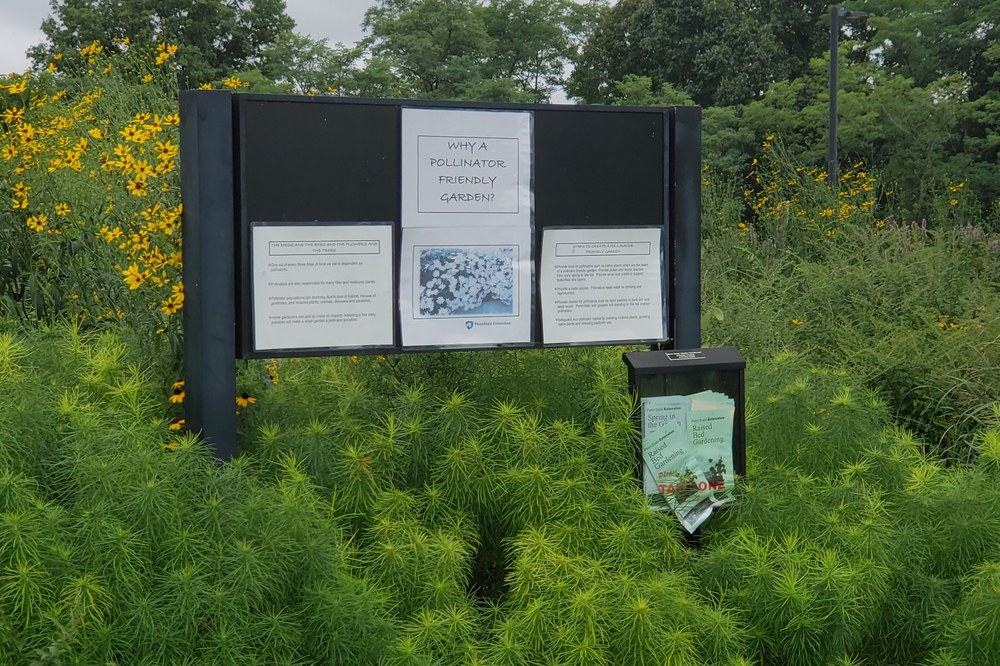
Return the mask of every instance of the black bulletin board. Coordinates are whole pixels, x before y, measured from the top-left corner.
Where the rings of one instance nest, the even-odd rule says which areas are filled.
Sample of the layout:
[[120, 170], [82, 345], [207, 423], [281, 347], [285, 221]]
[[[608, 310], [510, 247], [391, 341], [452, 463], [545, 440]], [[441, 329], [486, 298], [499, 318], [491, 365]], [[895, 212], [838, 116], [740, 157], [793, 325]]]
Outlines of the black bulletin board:
[[[187, 395], [225, 393], [234, 382], [234, 358], [427, 351], [431, 348], [402, 348], [397, 317], [394, 345], [388, 349], [327, 349], [254, 352], [252, 335], [250, 234], [252, 223], [393, 223], [395, 253], [400, 251], [401, 118], [403, 108], [529, 111], [533, 119], [533, 241], [536, 261], [546, 227], [658, 226], [663, 228], [665, 334], [663, 339], [645, 341], [657, 347], [700, 347], [700, 110], [696, 107], [605, 107], [562, 105], [525, 105], [237, 94], [224, 91], [188, 91], [181, 94], [182, 196], [184, 203], [185, 356], [189, 369]], [[207, 431], [213, 407], [205, 405], [189, 408], [188, 422]], [[541, 317], [535, 312], [533, 343], [497, 347], [542, 347]]]

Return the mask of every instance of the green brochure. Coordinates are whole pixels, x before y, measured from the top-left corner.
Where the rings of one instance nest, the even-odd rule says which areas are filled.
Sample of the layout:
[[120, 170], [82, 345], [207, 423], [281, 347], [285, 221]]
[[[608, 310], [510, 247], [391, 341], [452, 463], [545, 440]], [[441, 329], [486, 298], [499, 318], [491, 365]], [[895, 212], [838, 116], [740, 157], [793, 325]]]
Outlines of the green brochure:
[[708, 390], [685, 396], [675, 395], [642, 398], [640, 406], [644, 492], [656, 508], [674, 513], [688, 532], [694, 532], [712, 513], [714, 508], [731, 500], [730, 492], [734, 485], [733, 443], [735, 404], [733, 399], [723, 393]]
[[654, 482], [656, 486], [655, 494], [664, 494], [664, 489], [667, 484], [673, 484], [684, 471], [683, 465], [686, 461], [686, 432], [676, 421], [670, 421], [643, 439], [642, 453], [646, 468]]
[[690, 446], [690, 452], [694, 459], [699, 470], [703, 472], [712, 490], [718, 494], [723, 493], [732, 488], [734, 483], [732, 446], [733, 438], [733, 408], [724, 406], [707, 409], [694, 409], [687, 415], [687, 440]]
[[[686, 415], [690, 407], [690, 400], [683, 396], [656, 396], [642, 399], [640, 408], [644, 451], [652, 440], [655, 433], [668, 423], [676, 423], [682, 431], [686, 429]], [[648, 465], [644, 465], [643, 483], [645, 495], [659, 494], [656, 480]]]
[[657, 430], [669, 421], [675, 421], [683, 427], [685, 414], [690, 410], [691, 400], [685, 396], [659, 396], [655, 397], [642, 398], [641, 405], [642, 429], [644, 433], [651, 433]]

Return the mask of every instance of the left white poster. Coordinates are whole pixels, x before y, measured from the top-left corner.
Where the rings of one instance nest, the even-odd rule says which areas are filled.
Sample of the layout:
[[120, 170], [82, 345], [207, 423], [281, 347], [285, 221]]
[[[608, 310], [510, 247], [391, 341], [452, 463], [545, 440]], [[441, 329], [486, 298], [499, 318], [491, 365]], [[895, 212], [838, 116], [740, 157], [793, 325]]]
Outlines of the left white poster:
[[374, 346], [393, 345], [393, 260], [391, 224], [346, 225], [342, 224], [282, 225], [255, 224], [251, 229], [253, 272], [253, 338], [255, 351]]
[[531, 228], [481, 227], [476, 229], [414, 228], [403, 229], [402, 237], [399, 303], [402, 340], [403, 346], [466, 346], [531, 342]]

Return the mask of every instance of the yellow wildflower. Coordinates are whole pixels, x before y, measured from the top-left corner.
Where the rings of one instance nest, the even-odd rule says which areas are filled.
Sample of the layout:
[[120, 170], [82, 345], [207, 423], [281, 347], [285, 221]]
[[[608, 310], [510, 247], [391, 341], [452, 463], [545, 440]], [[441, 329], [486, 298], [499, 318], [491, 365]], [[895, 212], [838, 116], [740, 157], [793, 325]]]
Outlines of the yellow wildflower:
[[12, 95], [19, 94], [23, 92], [27, 89], [28, 81], [29, 76], [25, 75], [23, 79], [7, 87], [8, 93]]
[[112, 229], [106, 224], [99, 229], [98, 234], [103, 237], [106, 242], [111, 243], [115, 241], [122, 236], [123, 233], [120, 227], [116, 227]]
[[35, 231], [40, 232], [44, 230], [47, 223], [47, 216], [43, 214], [39, 215], [32, 215], [27, 218], [26, 223], [29, 228]]
[[122, 273], [125, 282], [128, 286], [130, 290], [135, 290], [143, 283], [148, 276], [144, 272], [140, 271], [137, 264], [133, 263], [126, 269]]
[[158, 141], [155, 144], [155, 150], [158, 160], [170, 160], [177, 156], [179, 149], [176, 143], [175, 145], [169, 138], [167, 140], [162, 142]]
[[91, 43], [80, 50], [80, 54], [84, 56], [92, 56], [100, 53], [103, 51], [103, 47], [98, 40], [91, 41]]
[[135, 179], [144, 181], [148, 179], [148, 177], [156, 175], [153, 167], [148, 164], [145, 160], [136, 160], [133, 166], [135, 173]]
[[245, 392], [240, 394], [242, 395], [237, 396], [235, 400], [236, 404], [241, 408], [245, 408], [252, 404], [256, 402], [257, 399]]
[[146, 196], [147, 192], [147, 183], [145, 179], [134, 178], [136, 179], [129, 179], [126, 184], [126, 188], [131, 195], [139, 197]]

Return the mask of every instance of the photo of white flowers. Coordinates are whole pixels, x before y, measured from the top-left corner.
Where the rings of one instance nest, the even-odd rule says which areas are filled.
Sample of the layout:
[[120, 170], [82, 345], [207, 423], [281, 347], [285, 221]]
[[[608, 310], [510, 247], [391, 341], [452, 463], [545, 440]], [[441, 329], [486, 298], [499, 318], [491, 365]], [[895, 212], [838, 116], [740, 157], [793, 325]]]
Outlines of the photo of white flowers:
[[466, 316], [496, 316], [513, 315], [515, 311], [515, 265], [518, 247], [513, 245], [444, 246], [416, 248], [418, 252], [419, 284], [417, 316], [423, 318]]

